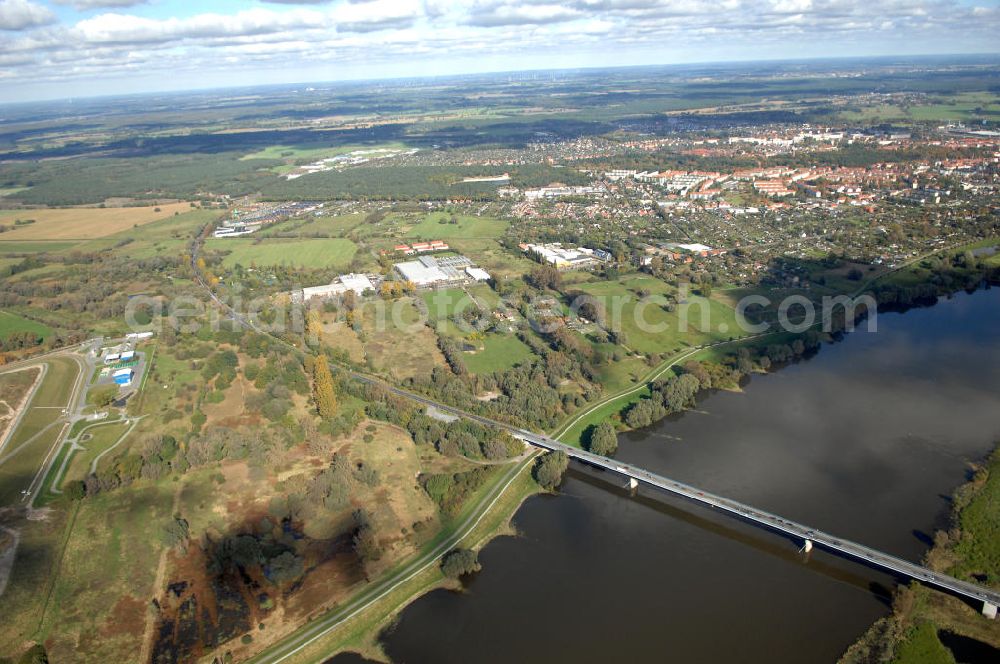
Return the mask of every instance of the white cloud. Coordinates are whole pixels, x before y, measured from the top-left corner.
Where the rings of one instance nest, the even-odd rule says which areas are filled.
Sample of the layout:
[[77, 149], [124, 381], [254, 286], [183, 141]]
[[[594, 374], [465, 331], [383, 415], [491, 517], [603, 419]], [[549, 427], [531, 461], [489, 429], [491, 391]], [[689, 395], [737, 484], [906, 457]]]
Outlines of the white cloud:
[[146, 4], [151, 0], [55, 0], [56, 4], [67, 6], [71, 6], [79, 10], [85, 10], [103, 8], [126, 8]]
[[276, 12], [265, 9], [250, 9], [228, 16], [216, 14], [200, 14], [185, 18], [172, 18], [161, 20], [116, 13], [103, 14], [78, 22], [71, 31], [84, 43], [122, 44], [161, 43], [194, 39], [206, 39], [247, 35], [260, 35], [291, 30], [307, 30], [324, 27], [327, 23], [327, 17], [323, 13], [307, 10]]
[[423, 12], [420, 4], [411, 0], [372, 0], [363, 2], [350, 2], [339, 5], [331, 11], [331, 17], [340, 32], [369, 32], [389, 28], [403, 28], [411, 26]]
[[554, 3], [535, 4], [525, 3], [506, 4], [502, 3], [491, 3], [473, 8], [466, 22], [469, 26], [492, 27], [514, 25], [552, 24], [584, 18], [585, 14], [578, 10]]
[[0, 0], [0, 30], [9, 31], [18, 31], [53, 23], [55, 19], [54, 14], [46, 7], [27, 0]]
[[[212, 1], [204, 0], [205, 13], [159, 18], [139, 17], [125, 10], [102, 13], [68, 25], [55, 25], [52, 13], [31, 0], [0, 0], [0, 50], [4, 89], [18, 81], [83, 79], [140, 74], [145, 77], [191, 71], [221, 73], [248, 67], [295, 71], [318, 64], [331, 67], [370, 67], [411, 72], [422, 58], [469, 62], [469, 66], [500, 67], [540, 66], [584, 60], [599, 65], [602, 56], [627, 54], [636, 62], [665, 62], [674, 58], [701, 61], [734, 57], [785, 57], [831, 55], [865, 52], [917, 52], [995, 51], [995, 36], [1000, 30], [1000, 11], [996, 6], [974, 7], [951, 0], [343, 0], [269, 0], [270, 4], [232, 13], [210, 12]], [[124, 5], [131, 0], [59, 0], [74, 5]]]

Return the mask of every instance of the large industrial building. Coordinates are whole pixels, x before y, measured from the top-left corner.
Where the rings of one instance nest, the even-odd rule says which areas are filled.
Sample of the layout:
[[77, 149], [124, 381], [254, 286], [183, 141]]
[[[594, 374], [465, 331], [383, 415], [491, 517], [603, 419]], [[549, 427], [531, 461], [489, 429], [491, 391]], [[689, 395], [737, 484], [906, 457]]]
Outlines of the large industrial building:
[[314, 297], [325, 298], [341, 295], [351, 290], [359, 296], [368, 291], [374, 291], [375, 287], [368, 275], [352, 273], [336, 277], [329, 285], [302, 288], [302, 300], [307, 301]]
[[520, 248], [525, 252], [536, 256], [542, 261], [550, 264], [559, 269], [585, 269], [593, 267], [607, 259], [607, 253], [582, 247], [565, 247], [560, 243], [550, 243], [548, 244], [521, 244]]
[[[393, 270], [396, 280], [412, 283], [416, 288], [423, 288], [488, 281], [491, 277], [488, 272], [474, 265], [471, 259], [460, 255], [422, 256], [415, 260], [395, 264]], [[323, 299], [341, 295], [351, 290], [359, 296], [377, 292], [384, 279], [394, 277], [384, 277], [374, 274], [347, 274], [336, 277], [329, 285], [310, 287], [291, 292], [293, 299], [307, 303], [312, 298]]]
[[424, 256], [416, 260], [399, 263], [394, 266], [395, 271], [402, 280], [411, 282], [418, 287], [424, 287], [465, 283], [471, 281], [488, 281], [491, 277], [485, 270], [475, 267], [469, 258], [460, 255], [443, 257]]

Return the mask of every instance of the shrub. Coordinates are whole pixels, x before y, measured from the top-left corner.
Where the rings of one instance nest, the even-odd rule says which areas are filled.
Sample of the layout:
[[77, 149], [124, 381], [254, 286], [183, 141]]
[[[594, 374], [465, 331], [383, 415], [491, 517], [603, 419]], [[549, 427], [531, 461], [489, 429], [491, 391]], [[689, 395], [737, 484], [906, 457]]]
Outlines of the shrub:
[[455, 579], [461, 576], [475, 572], [481, 569], [476, 551], [468, 549], [456, 549], [449, 552], [442, 558], [441, 569], [445, 576]]

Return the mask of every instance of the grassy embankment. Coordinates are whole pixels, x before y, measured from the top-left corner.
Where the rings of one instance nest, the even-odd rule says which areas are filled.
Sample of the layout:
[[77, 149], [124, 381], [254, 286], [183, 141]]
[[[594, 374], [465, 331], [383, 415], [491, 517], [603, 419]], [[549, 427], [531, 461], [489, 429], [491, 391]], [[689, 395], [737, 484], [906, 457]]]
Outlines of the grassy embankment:
[[[889, 662], [896, 664], [952, 664], [957, 660], [938, 638], [941, 631], [972, 638], [1000, 650], [1000, 621], [990, 620], [959, 599], [914, 583], [897, 591], [892, 614], [878, 621], [843, 656], [840, 664], [861, 664]], [[938, 532], [934, 546], [926, 557], [926, 564], [935, 570], [945, 572], [961, 579], [1000, 589], [1000, 448], [998, 448], [983, 467], [977, 470], [972, 481], [954, 493], [953, 526], [948, 532]]]
[[[490, 479], [434, 539], [427, 543], [416, 558], [401, 563], [383, 575], [384, 581], [374, 583], [344, 607], [357, 611], [332, 628], [283, 661], [289, 663], [314, 662], [344, 651], [360, 652], [372, 657], [384, 657], [378, 644], [378, 637], [382, 629], [390, 623], [398, 613], [417, 597], [437, 588], [456, 585], [444, 577], [438, 566], [440, 555], [431, 555], [460, 531], [465, 532], [453, 546], [479, 548], [493, 537], [510, 532], [508, 522], [524, 500], [540, 490], [529, 472], [534, 457], [529, 457], [507, 472], [496, 472]], [[275, 661], [265, 652], [249, 661], [256, 662]], [[343, 606], [331, 613], [331, 618], [345, 611]], [[324, 618], [320, 618], [310, 624], [320, 623]]]
[[[758, 348], [773, 344], [789, 343], [796, 335], [787, 332], [778, 331], [761, 336], [725, 341], [703, 336], [699, 343], [711, 343], [709, 347], [691, 350], [680, 350], [669, 356], [659, 365], [632, 382], [626, 384], [583, 412], [572, 414], [554, 433], [555, 437], [569, 445], [581, 445], [584, 432], [591, 426], [614, 416], [630, 405], [649, 395], [649, 382], [669, 375], [668, 370], [688, 360], [719, 362], [742, 346]], [[882, 283], [909, 286], [927, 282], [935, 273], [924, 262], [931, 256], [941, 254], [953, 256], [969, 251], [996, 246], [998, 238], [988, 238], [947, 248], [918, 257], [896, 269], [879, 271], [860, 283], [845, 281], [840, 284], [841, 292], [861, 293], [876, 283]], [[1000, 252], [982, 258], [988, 266], [1000, 266]], [[717, 301], [721, 295], [716, 293], [713, 297], [711, 322], [717, 324]], [[616, 287], [601, 284], [597, 291], [615, 292]], [[729, 330], [738, 329], [727, 316], [722, 317]], [[681, 343], [686, 341], [674, 339], [674, 344]], [[687, 342], [690, 346], [695, 344], [693, 339]], [[697, 321], [697, 313], [690, 318]], [[730, 316], [735, 316], [735, 311], [731, 310]], [[655, 343], [655, 339], [649, 339], [649, 343]]]

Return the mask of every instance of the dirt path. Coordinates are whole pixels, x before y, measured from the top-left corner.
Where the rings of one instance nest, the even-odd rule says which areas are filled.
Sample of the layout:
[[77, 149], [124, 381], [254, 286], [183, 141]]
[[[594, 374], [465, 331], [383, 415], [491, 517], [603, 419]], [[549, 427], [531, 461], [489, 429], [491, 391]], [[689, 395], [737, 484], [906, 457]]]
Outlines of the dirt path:
[[[146, 662], [150, 660], [156, 623], [156, 616], [152, 611], [148, 611], [146, 616], [139, 661]], [[158, 599], [165, 584], [166, 578], [168, 556], [170, 549], [166, 547], [160, 554], [151, 596]], [[174, 494], [171, 513], [175, 514], [179, 511], [180, 498], [185, 484], [182, 480], [178, 485]]]

